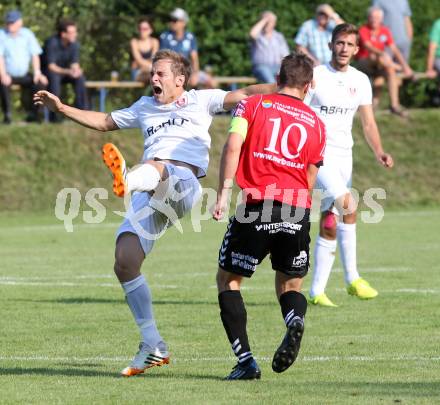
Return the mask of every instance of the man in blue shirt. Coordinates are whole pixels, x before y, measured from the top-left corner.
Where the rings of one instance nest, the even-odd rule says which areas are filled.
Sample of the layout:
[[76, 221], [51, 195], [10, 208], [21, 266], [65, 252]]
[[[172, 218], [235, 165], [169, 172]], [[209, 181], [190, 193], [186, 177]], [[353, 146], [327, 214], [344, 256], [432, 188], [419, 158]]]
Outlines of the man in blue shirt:
[[331, 52], [329, 48], [329, 44], [331, 41], [331, 35], [335, 26], [343, 22], [339, 15], [335, 12], [331, 6], [327, 4], [320, 4], [316, 10], [316, 18], [305, 21], [301, 26], [296, 36], [295, 41], [298, 50], [311, 58], [314, 62], [314, 66], [330, 62], [331, 56]]
[[189, 20], [189, 17], [186, 11], [180, 8], [175, 8], [170, 14], [170, 30], [163, 32], [160, 36], [160, 49], [170, 49], [182, 55], [191, 62], [192, 74], [188, 83], [190, 87], [196, 87], [197, 85], [201, 85], [206, 88], [213, 88], [217, 87], [214, 79], [209, 73], [200, 70], [198, 51], [197, 41], [193, 33], [186, 30], [186, 27]]
[[[34, 34], [27, 28], [23, 27], [23, 20], [20, 12], [16, 10], [7, 12], [5, 20], [6, 28], [0, 30], [0, 95], [3, 113], [4, 113], [4, 123], [9, 124], [11, 120], [10, 88], [12, 84], [18, 84], [26, 90], [30, 89], [32, 93], [42, 89], [47, 85], [47, 79], [42, 73], [40, 67], [40, 60], [39, 56], [42, 52], [41, 48]], [[37, 111], [32, 102], [32, 96], [23, 99], [25, 108], [29, 110], [28, 120], [32, 121], [37, 119]], [[29, 66], [32, 62], [32, 73], [29, 72]]]
[[[57, 28], [58, 33], [45, 41], [43, 59], [43, 69], [49, 80], [49, 91], [59, 97], [61, 94], [61, 88], [62, 84], [71, 83], [75, 93], [75, 99], [74, 106], [80, 109], [88, 109], [88, 102], [85, 84], [85, 78], [79, 62], [79, 53], [80, 47], [77, 41], [77, 29], [75, 21], [64, 19], [59, 21]], [[51, 113], [49, 117], [51, 121], [57, 121], [55, 114]]]

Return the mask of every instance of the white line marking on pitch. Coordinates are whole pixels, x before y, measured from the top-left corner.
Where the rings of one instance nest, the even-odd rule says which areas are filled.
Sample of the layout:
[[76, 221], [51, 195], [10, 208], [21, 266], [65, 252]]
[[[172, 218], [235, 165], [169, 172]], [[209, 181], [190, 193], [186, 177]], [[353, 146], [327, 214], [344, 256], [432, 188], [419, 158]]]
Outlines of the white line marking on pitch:
[[[19, 230], [20, 231], [33, 231], [56, 230], [65, 230], [64, 224], [60, 223], [55, 224], [39, 225], [18, 225], [0, 226], [0, 232], [3, 231]], [[385, 220], [387, 216], [401, 216], [405, 217], [416, 216], [430, 216], [440, 215], [440, 210], [420, 210], [412, 211], [405, 210], [401, 211], [385, 211]], [[81, 228], [111, 228], [119, 226], [122, 221], [122, 217], [120, 222], [105, 222], [97, 224], [78, 223], [73, 224], [74, 229]]]
[[1, 276], [0, 281], [28, 281], [26, 282], [35, 281], [65, 280], [69, 280], [73, 279], [75, 280], [88, 279], [114, 279], [116, 276], [108, 274], [106, 275], [101, 275], [95, 274], [97, 275], [75, 275], [69, 276], [71, 275], [55, 276], [32, 276], [28, 277], [20, 276], [17, 277], [13, 276]]
[[[59, 230], [65, 231], [65, 226], [61, 223], [59, 224], [37, 225], [31, 225], [21, 226], [22, 225], [13, 226], [15, 225], [0, 227], [0, 231], [9, 231], [13, 230], [29, 232], [27, 231], [61, 231]], [[120, 222], [106, 222], [98, 224], [89, 224], [85, 223], [73, 224], [74, 229], [80, 228], [112, 228], [116, 227], [120, 225], [122, 221]]]
[[[354, 356], [302, 356], [299, 361], [312, 362], [351, 361], [364, 362], [387, 361], [413, 361], [436, 362], [440, 361], [440, 357], [436, 356], [431, 357], [427, 356]], [[31, 362], [38, 361], [61, 362], [122, 362], [132, 360], [128, 357], [106, 357], [102, 356], [92, 357], [83, 357], [71, 356], [73, 357], [41, 356], [36, 355], [34, 356], [0, 356], [0, 360], [5, 361], [18, 361]], [[188, 358], [172, 357], [172, 361], [179, 362], [227, 362], [234, 361], [236, 357], [198, 357]], [[255, 359], [262, 361], [272, 361], [272, 357], [260, 356]]]
[[[405, 267], [367, 267], [363, 268], [359, 268], [360, 273], [379, 273], [398, 272], [408, 272], [413, 270], [413, 269]], [[342, 273], [343, 269], [338, 267], [332, 270], [333, 272]]]
[[[38, 281], [21, 281], [0, 279], [0, 286], [21, 286], [44, 287], [101, 287], [120, 288], [120, 285], [116, 281], [113, 283], [83, 283], [63, 281], [58, 282], [48, 281], [50, 282]], [[381, 290], [380, 293], [400, 293], [417, 294], [421, 293], [426, 294], [439, 294], [440, 290], [436, 289], [398, 289], [394, 290]], [[156, 289], [194, 289], [194, 286], [180, 286], [172, 284], [154, 284], [154, 283], [149, 286]], [[272, 291], [274, 288], [269, 287], [242, 286], [241, 289], [247, 291]], [[216, 285], [211, 285], [207, 287], [213, 289], [217, 288]], [[345, 291], [345, 289], [337, 288], [336, 291]], [[206, 286], [200, 285], [199, 288], [206, 288]]]

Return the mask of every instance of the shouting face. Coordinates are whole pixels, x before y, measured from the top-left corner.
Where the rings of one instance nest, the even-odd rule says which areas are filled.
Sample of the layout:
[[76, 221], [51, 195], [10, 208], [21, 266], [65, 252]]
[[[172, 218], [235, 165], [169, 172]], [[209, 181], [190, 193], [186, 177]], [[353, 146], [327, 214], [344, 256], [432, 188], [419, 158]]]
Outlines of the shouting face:
[[175, 75], [171, 68], [172, 60], [162, 59], [155, 62], [152, 67], [150, 83], [156, 101], [162, 104], [168, 104], [178, 99], [184, 90], [185, 79], [185, 75]]

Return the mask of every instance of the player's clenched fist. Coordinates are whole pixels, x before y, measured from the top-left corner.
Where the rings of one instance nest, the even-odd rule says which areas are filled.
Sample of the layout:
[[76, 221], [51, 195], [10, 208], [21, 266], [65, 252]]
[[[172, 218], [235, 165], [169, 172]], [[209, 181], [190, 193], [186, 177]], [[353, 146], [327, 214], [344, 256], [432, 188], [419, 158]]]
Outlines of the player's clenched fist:
[[391, 155], [387, 153], [383, 153], [378, 156], [377, 157], [378, 160], [380, 164], [381, 164], [387, 168], [392, 168], [394, 165], [394, 161]]
[[33, 100], [35, 105], [43, 105], [53, 112], [57, 112], [61, 111], [63, 104], [58, 97], [48, 91], [42, 90], [34, 94]]
[[218, 193], [217, 197], [217, 201], [212, 210], [212, 214], [213, 218], [214, 219], [218, 221], [222, 219], [227, 211], [228, 209], [228, 192], [231, 190], [225, 190], [223, 191]]

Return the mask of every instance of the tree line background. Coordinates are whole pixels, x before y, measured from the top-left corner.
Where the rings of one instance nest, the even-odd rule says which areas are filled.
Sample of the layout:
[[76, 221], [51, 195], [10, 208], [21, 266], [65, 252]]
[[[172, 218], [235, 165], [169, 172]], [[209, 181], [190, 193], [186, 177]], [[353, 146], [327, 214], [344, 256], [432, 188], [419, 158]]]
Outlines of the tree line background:
[[[195, 33], [198, 40], [201, 66], [211, 65], [216, 75], [251, 75], [248, 32], [250, 28], [258, 19], [261, 11], [268, 9], [274, 11], [278, 17], [277, 29], [283, 33], [292, 49], [294, 49], [294, 38], [301, 24], [306, 20], [313, 17], [316, 6], [322, 2], [313, 0], [305, 1], [291, 0], [253, 1], [186, 0], [176, 2], [172, 0], [90, 0], [46, 1], [24, 0], [18, 1], [2, 0], [0, 7], [0, 17], [7, 11], [18, 7], [22, 12], [25, 25], [34, 31], [41, 43], [55, 32], [56, 21], [62, 17], [70, 17], [77, 22], [79, 29], [79, 38], [81, 45], [81, 63], [89, 80], [110, 79], [110, 72], [114, 70], [119, 71], [121, 79], [129, 79], [129, 39], [136, 34], [136, 23], [138, 18], [145, 15], [152, 18], [156, 37], [167, 28], [168, 14], [175, 7], [183, 7], [190, 14], [189, 30]], [[413, 12], [414, 36], [411, 58], [411, 66], [417, 71], [425, 71], [425, 65], [429, 31], [435, 19], [440, 18], [440, 0], [409, 0]], [[366, 12], [371, 0], [333, 0], [329, 2], [345, 21], [360, 25], [366, 21]], [[427, 103], [427, 92], [435, 86], [433, 82], [427, 82], [416, 85], [410, 85], [405, 89], [404, 102], [418, 107]]]

